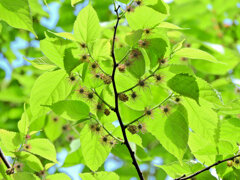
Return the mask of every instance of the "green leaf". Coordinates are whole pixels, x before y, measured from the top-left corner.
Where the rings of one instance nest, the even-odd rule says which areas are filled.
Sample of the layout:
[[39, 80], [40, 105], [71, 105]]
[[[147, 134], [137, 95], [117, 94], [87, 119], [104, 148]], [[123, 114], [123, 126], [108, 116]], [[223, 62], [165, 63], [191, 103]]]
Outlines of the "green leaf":
[[198, 49], [190, 48], [183, 48], [175, 52], [175, 55], [187, 58], [194, 59], [199, 59], [204, 60], [215, 63], [222, 63], [215, 58], [215, 57], [204, 51]]
[[70, 167], [76, 165], [80, 163], [83, 163], [84, 164], [83, 156], [81, 150], [81, 149], [78, 150], [69, 154], [68, 155], [65, 160], [64, 163], [63, 167]]
[[181, 49], [185, 40], [184, 38], [183, 40], [179, 42], [173, 46], [172, 51], [175, 52]]
[[50, 105], [58, 101], [63, 100], [68, 96], [72, 89], [72, 83], [68, 82], [66, 73], [62, 70], [58, 70], [51, 72], [47, 72], [40, 76], [36, 81], [32, 89], [30, 99], [30, 105], [33, 116], [38, 116], [45, 115], [45, 114], [48, 110], [49, 109], [40, 105]]
[[93, 132], [89, 129], [88, 125], [86, 125], [82, 130], [80, 134], [80, 139], [82, 152], [85, 163], [92, 171], [96, 171], [104, 162], [108, 156], [111, 150], [111, 148], [109, 145], [101, 143], [101, 136]]
[[125, 40], [128, 45], [132, 46], [136, 45], [141, 38], [143, 33], [143, 32], [142, 30], [139, 30], [131, 32], [126, 35]]
[[99, 37], [100, 33], [100, 27], [99, 20], [97, 14], [90, 4], [88, 6], [81, 10], [77, 17], [76, 21], [74, 23], [74, 35], [76, 40], [82, 43], [84, 43], [88, 44], [94, 41]]
[[134, 8], [133, 12], [126, 12], [125, 16], [130, 27], [134, 30], [145, 29], [150, 28], [150, 29], [156, 26], [162, 22], [166, 16], [165, 14], [160, 13], [149, 7], [145, 6], [140, 6], [135, 8]]
[[64, 180], [71, 180], [71, 178], [65, 174], [63, 173], [58, 173], [54, 174], [46, 176], [46, 179], [49, 180], [61, 180], [59, 179]]
[[[54, 141], [60, 136], [63, 132], [62, 128], [63, 126], [66, 122], [64, 119], [54, 116], [48, 116], [48, 120], [44, 128], [44, 131], [49, 140]], [[58, 118], [57, 119], [55, 122], [54, 118]]]
[[182, 28], [174, 24], [167, 22], [162, 22], [156, 27], [163, 28], [174, 30], [179, 30], [188, 29], [186, 28]]
[[40, 178], [34, 174], [27, 172], [18, 172], [14, 174], [13, 175], [13, 179], [16, 180], [40, 180]]
[[89, 115], [90, 109], [87, 104], [81, 101], [73, 100], [66, 100], [62, 101], [58, 101], [58, 102], [51, 105], [50, 107], [54, 113], [68, 120], [76, 121], [89, 117]]
[[27, 60], [25, 57], [24, 59], [31, 63], [35, 68], [42, 70], [51, 70], [55, 68], [56, 68], [55, 64], [50, 61], [46, 56], [42, 56], [44, 57], [40, 57], [33, 60]]
[[112, 172], [99, 172], [95, 173], [85, 173], [79, 174], [82, 179], [83, 180], [104, 180], [102, 179], [107, 180], [119, 180], [119, 176], [116, 173]]
[[194, 155], [199, 161], [204, 162], [208, 165], [215, 162], [215, 157], [217, 153], [216, 144], [219, 140], [217, 129], [218, 127], [218, 117], [216, 112], [212, 110], [212, 104], [204, 99], [200, 98], [200, 106], [194, 101], [190, 99], [186, 98], [182, 102], [186, 109], [187, 109], [188, 115], [189, 127], [194, 131], [190, 133], [189, 140], [189, 146]]
[[38, 15], [42, 16], [49, 17], [49, 14], [43, 10], [42, 6], [41, 5], [38, 0], [30, 0], [28, 1], [30, 6], [31, 11], [32, 15], [31, 13], [32, 16]]
[[135, 51], [139, 52], [138, 58], [134, 59], [134, 60], [131, 65], [131, 67], [130, 65], [127, 69], [132, 75], [138, 79], [140, 79], [145, 73], [145, 62], [144, 58], [142, 54], [139, 50], [132, 50]]
[[64, 54], [65, 54], [64, 59], [64, 68], [69, 75], [71, 74], [72, 70], [73, 70], [82, 62], [78, 60], [80, 59], [74, 57], [74, 49], [68, 48], [66, 48]]
[[[195, 162], [184, 161], [182, 165], [178, 162], [173, 162], [169, 164], [163, 165], [154, 165], [161, 168], [171, 177], [174, 178], [178, 178], [182, 176], [184, 173], [187, 177], [188, 176], [204, 168], [204, 167], [202, 164]], [[216, 178], [212, 176], [210, 172], [208, 171], [206, 171], [197, 176], [197, 179], [200, 180], [204, 180], [204, 178], [207, 179], [212, 180], [216, 180]]]
[[84, 0], [71, 0], [71, 5], [74, 6], [78, 3], [82, 2]]
[[19, 159], [22, 162], [26, 165], [33, 170], [38, 172], [44, 169], [42, 164], [40, 160], [34, 155], [30, 153], [22, 151], [20, 154]]
[[6, 0], [1, 0], [0, 3], [0, 19], [7, 22], [10, 26], [12, 26], [16, 28], [23, 29], [31, 32], [37, 37], [36, 33], [34, 32], [32, 20], [30, 13], [30, 10], [28, 0], [16, 0], [12, 1]]
[[32, 153], [40, 156], [51, 161], [56, 162], [56, 151], [54, 146], [50, 140], [42, 138], [38, 138], [36, 139], [27, 140], [29, 141], [26, 143], [30, 145], [30, 149], [28, 151]]
[[159, 115], [159, 113], [154, 114], [154, 119], [150, 119], [145, 120], [146, 126], [148, 131], [156, 137], [166, 150], [172, 154], [181, 162], [182, 159], [185, 152], [187, 148], [188, 138], [188, 122], [186, 113], [187, 113], [185, 108], [183, 106], [179, 106], [175, 111], [166, 117], [166, 115]]
[[48, 38], [48, 37], [40, 41], [40, 48], [41, 50], [46, 56], [50, 61], [59, 67], [63, 69], [64, 69], [64, 61], [65, 49], [69, 47], [71, 42], [68, 40], [67, 40], [60, 38]]
[[169, 71], [175, 74], [186, 73], [192, 75], [194, 75], [194, 73], [191, 67], [185, 65], [179, 64], [171, 64], [169, 68]]
[[183, 74], [178, 74], [176, 75], [167, 82], [167, 85], [174, 91], [180, 94], [181, 95], [192, 98], [192, 99], [196, 100], [197, 103], [199, 103], [199, 88], [195, 77], [187, 74], [185, 74], [181, 73]]
[[29, 124], [30, 126], [30, 121], [27, 113], [26, 110], [25, 110], [22, 115], [21, 118], [20, 122], [19, 120], [18, 123], [18, 128], [20, 133], [25, 136], [28, 132]]
[[91, 52], [91, 54], [94, 60], [97, 60], [95, 61], [99, 62], [103, 60], [105, 60], [109, 58], [110, 58], [111, 46], [110, 42], [108, 41], [110, 40], [104, 39], [99, 39], [97, 40], [92, 44], [91, 45], [89, 48], [89, 49]]
[[73, 34], [68, 32], [64, 32], [56, 33], [51, 31], [47, 31], [59, 37], [74, 41], [76, 41], [76, 40]]
[[2, 129], [0, 129], [0, 146], [6, 155], [12, 155], [12, 152], [15, 152], [22, 142], [21, 141], [20, 134], [15, 132], [9, 131]]

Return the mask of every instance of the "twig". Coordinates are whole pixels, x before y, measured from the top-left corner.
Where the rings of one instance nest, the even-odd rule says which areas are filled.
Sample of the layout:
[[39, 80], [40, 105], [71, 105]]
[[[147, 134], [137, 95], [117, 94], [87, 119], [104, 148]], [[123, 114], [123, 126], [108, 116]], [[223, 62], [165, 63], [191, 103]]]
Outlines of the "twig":
[[94, 117], [90, 115], [92, 119], [96, 120], [98, 123], [99, 125], [100, 123], [100, 125], [108, 134], [109, 135], [115, 139], [116, 140], [121, 142], [121, 143], [124, 141], [116, 137], [110, 132], [108, 130], [97, 118], [94, 118]]
[[125, 127], [122, 120], [119, 110], [118, 101], [118, 92], [116, 87], [115, 76], [116, 69], [118, 65], [116, 61], [114, 49], [115, 47], [115, 42], [116, 38], [117, 28], [119, 24], [119, 22], [121, 18], [119, 15], [118, 11], [120, 7], [119, 5], [117, 8], [114, 2], [115, 12], [117, 16], [117, 21], [115, 27], [114, 25], [114, 30], [112, 46], [111, 55], [113, 60], [113, 64], [112, 79], [113, 88], [114, 92], [115, 100], [115, 112], [116, 114], [120, 125], [124, 140], [124, 143], [128, 149], [129, 152], [132, 160], [132, 163], [135, 167], [137, 171], [138, 175], [140, 179], [140, 180], [144, 180], [143, 175], [141, 171], [137, 161], [135, 157], [135, 154], [131, 147], [126, 134]]
[[195, 173], [186, 177], [186, 175], [184, 175], [178, 178], [174, 179], [175, 180], [184, 180], [189, 179], [198, 175], [199, 174], [204, 172], [215, 166], [216, 166], [222, 163], [230, 160], [235, 160], [233, 159], [240, 156], [240, 154], [237, 155], [223, 160], [218, 161], [215, 163], [199, 171], [198, 171]]
[[[93, 60], [94, 62], [98, 64], [96, 60], [95, 60], [91, 54], [89, 49], [87, 45], [87, 48], [89, 55]], [[103, 70], [100, 66], [101, 65], [98, 65], [99, 69], [106, 75], [111, 76]]]
[[118, 63], [119, 64], [121, 64], [129, 54], [131, 52], [131, 48], [125, 55]]
[[[155, 75], [156, 72], [160, 69], [160, 65], [159, 65], [156, 70], [155, 70], [148, 76], [144, 79], [140, 81], [146, 82], [145, 81], [147, 80], [151, 77]], [[119, 94], [127, 92], [132, 90], [138, 86], [139, 86], [139, 83], [138, 83], [133, 86], [121, 92], [119, 92]]]
[[92, 89], [92, 90], [97, 97], [107, 106], [113, 111], [115, 111], [115, 108], [113, 107], [104, 100], [95, 90], [96, 89]]
[[[151, 109], [149, 110], [152, 111], [158, 108], [173, 96], [173, 93], [170, 94], [170, 95], [159, 104]], [[140, 116], [134, 120], [125, 125], [125, 129], [130, 125], [136, 122], [145, 116], [146, 116], [146, 113], [144, 113], [144, 114]]]

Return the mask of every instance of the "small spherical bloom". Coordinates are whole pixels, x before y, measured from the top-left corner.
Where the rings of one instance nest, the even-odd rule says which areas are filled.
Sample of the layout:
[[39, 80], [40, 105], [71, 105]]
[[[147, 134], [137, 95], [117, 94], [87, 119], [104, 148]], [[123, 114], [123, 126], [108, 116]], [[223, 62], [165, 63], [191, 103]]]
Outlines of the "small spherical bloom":
[[31, 149], [31, 145], [29, 144], [24, 144], [24, 148], [27, 152], [28, 151]]
[[138, 96], [136, 92], [133, 91], [130, 96], [131, 96], [131, 98], [135, 100], [137, 97]]
[[139, 40], [138, 44], [139, 44], [140, 47], [145, 48], [149, 45], [149, 41], [145, 40]]
[[233, 166], [233, 162], [234, 161], [231, 160], [227, 161], [227, 165], [228, 167], [232, 167]]
[[122, 93], [121, 95], [120, 93], [118, 97], [120, 98], [118, 99], [124, 102], [128, 101], [128, 96], [126, 94]]
[[138, 127], [135, 125], [129, 125], [127, 128], [130, 133], [132, 134], [136, 134], [138, 131]]
[[170, 108], [167, 104], [166, 106], [163, 106], [161, 107], [162, 111], [165, 115], [169, 114], [171, 109]]
[[126, 66], [125, 64], [119, 64], [118, 66], [118, 70], [121, 72], [125, 72]]
[[146, 124], [142, 123], [139, 123], [137, 127], [139, 131], [141, 131], [143, 133], [147, 132], [146, 131]]
[[108, 116], [110, 115], [110, 110], [109, 109], [105, 109], [104, 112], [105, 115]]
[[109, 141], [109, 139], [107, 135], [103, 136], [101, 138], [102, 145], [103, 143], [104, 145], [108, 143]]
[[19, 162], [16, 162], [14, 166], [14, 168], [18, 171], [22, 171], [23, 167], [23, 164]]
[[132, 59], [137, 59], [141, 54], [141, 52], [137, 49], [135, 49], [131, 51], [129, 55], [129, 58]]

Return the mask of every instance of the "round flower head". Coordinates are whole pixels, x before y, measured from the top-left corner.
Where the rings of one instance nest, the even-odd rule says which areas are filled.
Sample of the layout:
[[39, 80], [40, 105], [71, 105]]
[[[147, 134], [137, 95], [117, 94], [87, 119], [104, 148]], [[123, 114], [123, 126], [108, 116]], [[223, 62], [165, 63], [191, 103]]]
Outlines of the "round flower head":
[[166, 106], [162, 106], [161, 108], [163, 113], [166, 115], [168, 115], [170, 112], [171, 108], [167, 105]]

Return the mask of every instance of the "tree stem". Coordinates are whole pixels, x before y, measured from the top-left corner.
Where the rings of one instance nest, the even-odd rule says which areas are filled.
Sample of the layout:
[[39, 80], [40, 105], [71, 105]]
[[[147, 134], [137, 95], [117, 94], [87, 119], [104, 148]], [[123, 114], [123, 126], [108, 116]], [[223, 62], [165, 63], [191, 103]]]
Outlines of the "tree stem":
[[119, 110], [118, 101], [118, 92], [116, 87], [115, 76], [116, 69], [118, 65], [116, 61], [114, 49], [115, 47], [115, 42], [116, 38], [117, 28], [119, 24], [119, 22], [121, 18], [119, 15], [118, 11], [120, 7], [121, 6], [116, 7], [115, 5], [115, 10], [117, 17], [117, 21], [115, 26], [114, 27], [114, 33], [113, 38], [111, 55], [113, 60], [113, 64], [112, 81], [113, 87], [115, 99], [115, 112], [117, 116], [121, 129], [124, 140], [124, 143], [128, 149], [129, 152], [132, 159], [132, 163], [135, 167], [137, 171], [138, 175], [140, 179], [140, 180], [144, 180], [143, 175], [141, 171], [137, 161], [135, 157], [135, 154], [131, 147], [127, 137], [125, 127], [122, 120]]
[[4, 155], [0, 147], [0, 157], [3, 161], [6, 167], [9, 169], [11, 168], [11, 165], [10, 164]]

